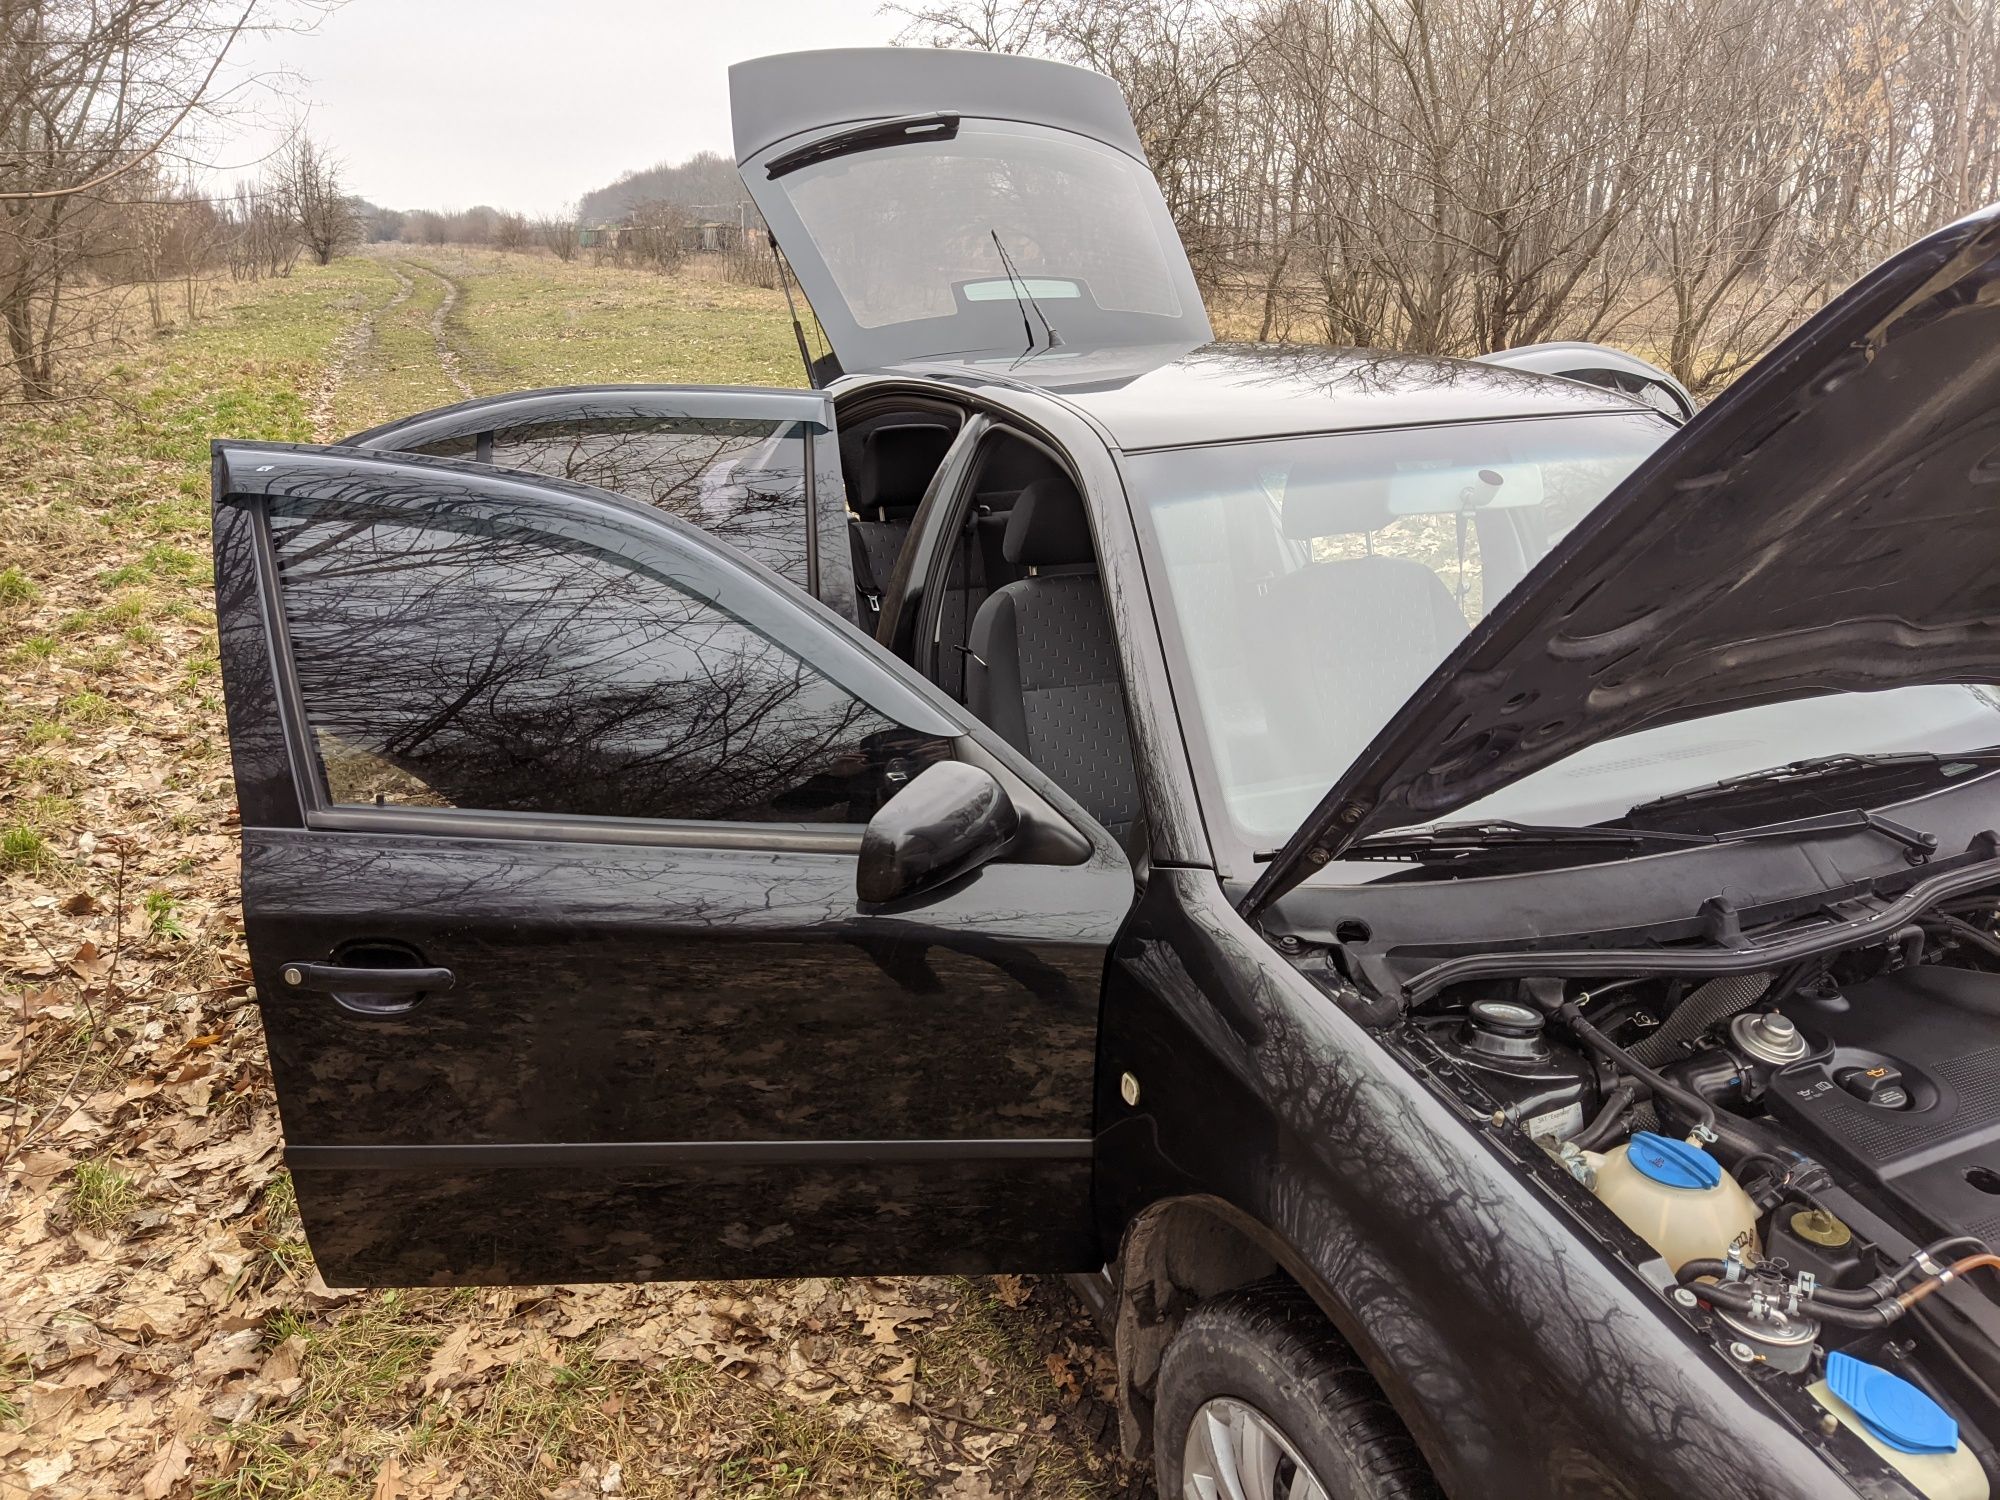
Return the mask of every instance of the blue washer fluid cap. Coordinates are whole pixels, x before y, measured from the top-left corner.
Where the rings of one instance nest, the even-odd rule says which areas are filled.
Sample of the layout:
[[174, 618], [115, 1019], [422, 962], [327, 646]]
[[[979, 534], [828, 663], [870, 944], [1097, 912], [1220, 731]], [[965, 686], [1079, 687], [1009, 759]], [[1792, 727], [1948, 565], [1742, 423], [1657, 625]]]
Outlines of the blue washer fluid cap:
[[1644, 1175], [1656, 1182], [1675, 1188], [1701, 1190], [1715, 1187], [1721, 1179], [1721, 1166], [1703, 1150], [1686, 1142], [1649, 1132], [1635, 1132], [1628, 1141], [1628, 1160]]
[[1870, 1433], [1890, 1448], [1910, 1454], [1940, 1454], [1953, 1452], [1958, 1444], [1957, 1422], [1917, 1386], [1895, 1374], [1838, 1351], [1828, 1354], [1826, 1372], [1829, 1389], [1855, 1411]]

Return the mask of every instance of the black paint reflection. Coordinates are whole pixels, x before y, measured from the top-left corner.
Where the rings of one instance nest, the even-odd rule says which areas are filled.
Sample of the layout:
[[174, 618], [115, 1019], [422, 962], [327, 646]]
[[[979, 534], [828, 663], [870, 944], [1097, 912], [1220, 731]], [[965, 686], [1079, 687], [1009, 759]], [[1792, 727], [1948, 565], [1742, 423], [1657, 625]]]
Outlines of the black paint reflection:
[[[484, 1142], [1074, 1137], [1088, 1135], [1099, 964], [1130, 877], [1087, 869], [996, 865], [916, 918], [857, 915], [852, 856], [464, 840], [449, 843], [382, 834], [246, 834], [245, 883], [273, 1056], [291, 1144], [443, 1144]], [[458, 975], [455, 989], [399, 1019], [357, 1019], [319, 996], [291, 994], [261, 964], [318, 959], [357, 937], [405, 942]], [[374, 909], [357, 931], [356, 904]]]
[[279, 502], [270, 519], [292, 654], [331, 797], [336, 803], [434, 806], [648, 818], [863, 822], [907, 776], [944, 752], [943, 742], [903, 731], [744, 620], [664, 576], [664, 560], [626, 534], [447, 496], [417, 508], [386, 501]]
[[[1088, 1197], [1089, 1163], [1079, 1162], [853, 1166], [832, 1165], [654, 1169], [626, 1167], [588, 1175], [548, 1168], [452, 1173], [306, 1168], [294, 1170], [311, 1244], [327, 1279], [335, 1285], [444, 1285], [879, 1274], [889, 1254], [898, 1269], [911, 1274], [983, 1274], [1027, 1265], [1081, 1271], [1094, 1268], [1095, 1242], [1076, 1206]], [[439, 1223], [452, 1226], [448, 1245], [439, 1243]]]
[[806, 445], [811, 433], [803, 424], [768, 420], [658, 415], [592, 415], [516, 425], [419, 444], [412, 451], [448, 458], [471, 459], [586, 484], [646, 503], [680, 518], [738, 549], [801, 587], [809, 587], [807, 556]]
[[[986, 1207], [992, 1221], [954, 1257], [936, 1252], [973, 1220], [981, 1188], [952, 1174], [1002, 1169], [951, 1142], [1087, 1140], [1099, 994], [1105, 948], [1130, 902], [1130, 874], [1107, 864], [1058, 868], [995, 864], [918, 912], [881, 917], [857, 911], [851, 855], [246, 830], [245, 899], [258, 987], [288, 1147], [472, 1147], [539, 1144], [942, 1141], [937, 1168], [825, 1162], [722, 1182], [708, 1166], [467, 1169], [302, 1171], [299, 1192], [327, 1275], [443, 1281], [454, 1265], [481, 1279], [563, 1279], [779, 1273], [779, 1261], [736, 1253], [692, 1208], [708, 1195], [741, 1194], [734, 1212], [759, 1232], [783, 1224], [786, 1266], [929, 1271], [1008, 1263], [997, 1247], [1018, 1240], [1013, 1266], [1055, 1268], [1046, 1247], [1090, 1238], [1086, 1175], [1074, 1160], [1007, 1163]], [[455, 988], [394, 1019], [359, 1019], [324, 997], [286, 990], [278, 971], [286, 961], [323, 959], [358, 938], [403, 943], [456, 974]], [[483, 1194], [482, 1214], [518, 1225], [513, 1251], [467, 1238], [458, 1226]], [[650, 1235], [654, 1260], [575, 1251], [578, 1243], [622, 1244]], [[935, 1209], [909, 1194], [936, 1191]]]

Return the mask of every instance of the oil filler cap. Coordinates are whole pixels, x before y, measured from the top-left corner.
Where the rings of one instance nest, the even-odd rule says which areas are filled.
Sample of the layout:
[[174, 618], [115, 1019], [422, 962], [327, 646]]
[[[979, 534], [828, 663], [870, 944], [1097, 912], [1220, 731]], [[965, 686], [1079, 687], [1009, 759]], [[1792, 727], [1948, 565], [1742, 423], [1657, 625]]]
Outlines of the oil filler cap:
[[1715, 1187], [1721, 1178], [1721, 1166], [1704, 1151], [1688, 1143], [1649, 1132], [1635, 1132], [1628, 1142], [1627, 1159], [1644, 1176], [1663, 1185], [1675, 1188], [1703, 1190]]
[[1854, 1411], [1868, 1431], [1884, 1444], [1901, 1452], [1916, 1454], [1952, 1453], [1959, 1443], [1956, 1421], [1917, 1386], [1887, 1371], [1836, 1350], [1827, 1356], [1826, 1373], [1828, 1388]]

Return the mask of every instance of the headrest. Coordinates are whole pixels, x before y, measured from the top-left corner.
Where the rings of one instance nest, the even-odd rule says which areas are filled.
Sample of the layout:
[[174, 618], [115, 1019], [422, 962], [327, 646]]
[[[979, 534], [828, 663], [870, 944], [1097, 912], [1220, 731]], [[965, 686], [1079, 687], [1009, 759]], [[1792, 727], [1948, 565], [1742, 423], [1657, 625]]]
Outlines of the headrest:
[[1281, 529], [1286, 538], [1298, 540], [1373, 532], [1389, 525], [1396, 518], [1390, 507], [1387, 480], [1373, 476], [1350, 479], [1320, 478], [1304, 484], [1294, 475], [1281, 505]]
[[1073, 484], [1066, 479], [1041, 479], [1027, 485], [1018, 496], [1009, 514], [1002, 546], [1003, 555], [1008, 561], [1025, 566], [1058, 566], [1091, 563], [1094, 559], [1090, 530], [1083, 503]]
[[867, 506], [914, 507], [920, 503], [953, 438], [952, 429], [939, 423], [884, 425], [868, 431], [863, 439], [859, 490]]

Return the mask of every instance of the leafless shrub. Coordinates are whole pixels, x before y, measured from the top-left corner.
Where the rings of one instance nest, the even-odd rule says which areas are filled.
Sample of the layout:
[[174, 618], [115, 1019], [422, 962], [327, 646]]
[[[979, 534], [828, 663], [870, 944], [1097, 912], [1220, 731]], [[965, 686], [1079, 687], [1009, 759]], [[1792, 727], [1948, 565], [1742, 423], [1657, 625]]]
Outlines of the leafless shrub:
[[579, 247], [578, 227], [572, 215], [557, 215], [540, 218], [535, 222], [534, 231], [536, 239], [560, 261], [567, 263], [573, 261]]
[[622, 243], [638, 265], [667, 273], [680, 267], [686, 253], [686, 239], [693, 220], [680, 204], [665, 200], [650, 200], [632, 208]]
[[233, 279], [255, 281], [265, 276], [289, 277], [302, 247], [280, 197], [269, 186], [239, 182], [223, 209], [229, 228], [226, 253], [228, 269]]

